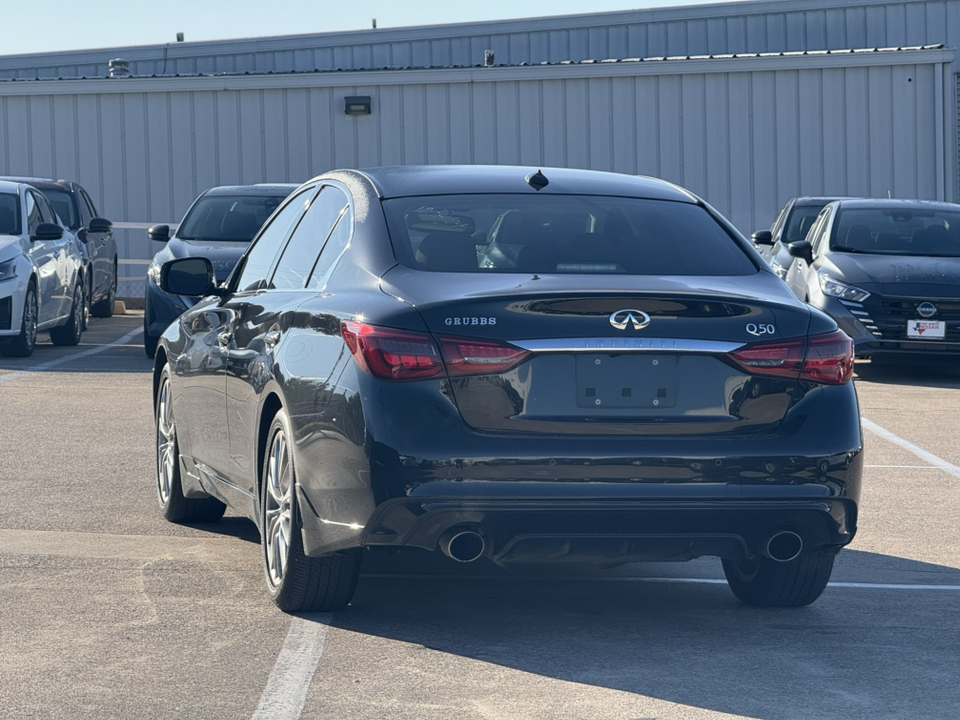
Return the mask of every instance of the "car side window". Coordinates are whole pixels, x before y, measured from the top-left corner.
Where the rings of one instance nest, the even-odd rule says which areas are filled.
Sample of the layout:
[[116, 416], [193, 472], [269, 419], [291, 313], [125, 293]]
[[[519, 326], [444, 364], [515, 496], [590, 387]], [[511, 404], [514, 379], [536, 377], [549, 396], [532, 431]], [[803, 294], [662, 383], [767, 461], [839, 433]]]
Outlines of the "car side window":
[[252, 245], [246, 252], [243, 268], [235, 286], [237, 292], [250, 292], [265, 288], [274, 260], [290, 233], [302, 216], [315, 193], [316, 187], [312, 186], [291, 197], [253, 241]]
[[83, 189], [79, 189], [77, 195], [79, 200], [78, 204], [80, 209], [81, 223], [81, 227], [88, 227], [91, 219], [98, 216], [92, 201]]
[[811, 230], [812, 250], [814, 256], [819, 256], [824, 248], [824, 243], [826, 236], [826, 231], [830, 214], [830, 210], [824, 210], [818, 217], [814, 226]]
[[793, 205], [791, 201], [784, 207], [771, 228], [771, 235], [774, 242], [779, 242], [780, 238], [779, 236], [782, 231], [785, 221], [785, 219]]
[[27, 191], [25, 196], [27, 217], [28, 232], [31, 236], [35, 234], [40, 223], [44, 222], [41, 209], [36, 196], [32, 191]]
[[42, 193], [38, 194], [36, 199], [39, 206], [42, 218], [43, 218], [42, 222], [46, 222], [59, 224], [63, 224], [61, 220], [46, 197]]
[[348, 205], [341, 215], [337, 224], [325, 245], [314, 267], [307, 284], [308, 289], [322, 290], [326, 286], [327, 281], [338, 261], [349, 244], [353, 234], [353, 215], [352, 206]]
[[321, 191], [294, 232], [280, 260], [270, 286], [277, 289], [303, 289], [312, 270], [323, 250], [337, 222], [349, 202], [343, 190], [327, 184]]

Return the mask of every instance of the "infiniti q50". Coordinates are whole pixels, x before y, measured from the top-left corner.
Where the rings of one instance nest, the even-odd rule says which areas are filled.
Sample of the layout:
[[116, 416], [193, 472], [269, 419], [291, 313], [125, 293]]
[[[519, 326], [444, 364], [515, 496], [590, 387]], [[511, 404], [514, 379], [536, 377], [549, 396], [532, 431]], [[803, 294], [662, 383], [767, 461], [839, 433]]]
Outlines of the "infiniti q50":
[[675, 185], [648, 178], [567, 169], [435, 166], [329, 172], [302, 185], [274, 212], [223, 286], [204, 257], [173, 259], [161, 266], [160, 285], [167, 293], [205, 297], [166, 330], [157, 349], [154, 378], [158, 493], [161, 510], [170, 521], [214, 521], [230, 506], [258, 524], [267, 592], [284, 611], [343, 608], [355, 591], [363, 548], [417, 547], [463, 563], [684, 561], [701, 556], [719, 556], [733, 594], [750, 605], [795, 606], [814, 602], [828, 582], [836, 553], [855, 537], [863, 455], [850, 340], [828, 316], [798, 300], [741, 235], [705, 202]]

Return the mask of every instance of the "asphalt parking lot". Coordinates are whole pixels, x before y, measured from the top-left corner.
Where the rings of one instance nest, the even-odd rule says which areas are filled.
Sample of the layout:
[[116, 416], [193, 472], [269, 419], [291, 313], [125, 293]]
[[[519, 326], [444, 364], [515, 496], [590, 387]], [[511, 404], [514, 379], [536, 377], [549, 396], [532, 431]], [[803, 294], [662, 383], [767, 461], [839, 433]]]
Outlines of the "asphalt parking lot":
[[433, 554], [369, 555], [353, 605], [343, 613], [292, 618], [276, 610], [263, 589], [257, 531], [249, 521], [229, 514], [216, 526], [174, 526], [161, 519], [155, 502], [150, 369], [138, 333], [143, 317], [135, 313], [93, 322], [78, 348], [53, 347], [45, 337], [29, 359], [0, 358], [0, 717], [16, 718], [225, 718], [467, 718], [471, 719], [610, 718], [955, 718], [960, 704], [960, 443], [960, 370], [915, 366], [885, 368], [859, 363], [857, 381], [866, 431], [867, 465], [859, 535], [839, 557], [831, 585], [815, 605], [795, 610], [762, 610], [739, 605], [727, 588], [715, 558], [676, 565], [633, 565], [605, 571], [562, 567], [505, 572], [483, 563], [462, 567]]

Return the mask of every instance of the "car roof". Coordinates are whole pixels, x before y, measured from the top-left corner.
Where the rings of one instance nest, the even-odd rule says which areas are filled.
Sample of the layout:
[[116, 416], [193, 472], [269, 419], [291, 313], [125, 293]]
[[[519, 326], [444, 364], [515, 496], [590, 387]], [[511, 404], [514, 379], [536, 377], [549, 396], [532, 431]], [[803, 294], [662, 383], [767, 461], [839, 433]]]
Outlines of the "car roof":
[[11, 180], [0, 178], [0, 192], [9, 193], [17, 193], [19, 185], [21, 185], [20, 181]]
[[48, 178], [41, 178], [22, 176], [0, 176], [0, 180], [5, 180], [17, 183], [27, 184], [41, 190], [52, 189], [66, 189], [71, 190], [77, 185], [73, 181], [65, 180], [56, 180]]
[[291, 184], [275, 183], [273, 184], [263, 184], [241, 185], [221, 186], [210, 188], [203, 195], [210, 196], [238, 195], [245, 196], [288, 196], [299, 184]]
[[813, 206], [824, 206], [832, 202], [841, 200], [856, 199], [850, 196], [802, 196], [794, 199], [794, 207]]
[[930, 210], [938, 210], [960, 211], [960, 205], [947, 202], [912, 199], [891, 199], [881, 198], [871, 199], [856, 198], [852, 199], [844, 199], [837, 202], [841, 209], [867, 209], [872, 208], [887, 209], [908, 208], [912, 207]]
[[[619, 196], [670, 200], [692, 203], [698, 199], [680, 187], [659, 179], [615, 173], [575, 169], [531, 166], [435, 165], [368, 168], [358, 171], [372, 182], [383, 199], [427, 195], [503, 193], [507, 194], [582, 195]], [[550, 183], [538, 191], [527, 182], [526, 178], [540, 171]]]

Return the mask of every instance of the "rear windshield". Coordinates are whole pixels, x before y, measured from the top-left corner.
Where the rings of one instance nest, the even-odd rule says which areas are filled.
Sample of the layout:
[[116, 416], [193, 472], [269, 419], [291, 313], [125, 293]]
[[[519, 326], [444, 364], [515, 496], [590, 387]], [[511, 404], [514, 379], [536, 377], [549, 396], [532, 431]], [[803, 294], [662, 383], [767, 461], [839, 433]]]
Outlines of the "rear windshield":
[[395, 254], [403, 265], [416, 269], [447, 272], [628, 274], [643, 275], [700, 275], [715, 276], [756, 274], [757, 268], [729, 233], [702, 207], [689, 203], [645, 199], [589, 196], [483, 195], [452, 195], [394, 199], [383, 202]]
[[868, 209], [841, 209], [835, 222], [831, 247], [833, 251], [846, 252], [914, 256], [932, 256], [955, 257], [960, 256], [960, 210], [915, 208], [874, 208]]
[[204, 196], [197, 200], [188, 212], [176, 233], [179, 239], [190, 240], [249, 242], [267, 219], [283, 200], [285, 196], [278, 197], [266, 196]]
[[0, 235], [21, 235], [21, 225], [19, 196], [15, 194], [3, 193], [0, 196]]

